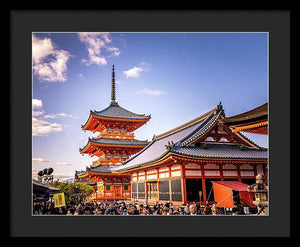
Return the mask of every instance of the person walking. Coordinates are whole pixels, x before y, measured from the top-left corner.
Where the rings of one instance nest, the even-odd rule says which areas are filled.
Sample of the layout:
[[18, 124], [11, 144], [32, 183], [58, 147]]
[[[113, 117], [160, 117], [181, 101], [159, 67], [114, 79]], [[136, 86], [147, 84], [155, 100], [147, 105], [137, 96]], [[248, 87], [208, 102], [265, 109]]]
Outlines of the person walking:
[[189, 215], [190, 214], [189, 207], [190, 207], [189, 203], [187, 203], [184, 209], [184, 214]]

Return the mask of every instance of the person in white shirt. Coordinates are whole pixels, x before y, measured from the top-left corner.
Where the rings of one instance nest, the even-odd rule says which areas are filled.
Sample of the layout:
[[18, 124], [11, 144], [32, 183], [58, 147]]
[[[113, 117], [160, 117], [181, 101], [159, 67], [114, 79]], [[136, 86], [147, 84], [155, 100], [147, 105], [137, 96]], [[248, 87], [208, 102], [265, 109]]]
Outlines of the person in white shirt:
[[197, 215], [197, 208], [195, 204], [191, 204], [189, 208], [190, 215]]

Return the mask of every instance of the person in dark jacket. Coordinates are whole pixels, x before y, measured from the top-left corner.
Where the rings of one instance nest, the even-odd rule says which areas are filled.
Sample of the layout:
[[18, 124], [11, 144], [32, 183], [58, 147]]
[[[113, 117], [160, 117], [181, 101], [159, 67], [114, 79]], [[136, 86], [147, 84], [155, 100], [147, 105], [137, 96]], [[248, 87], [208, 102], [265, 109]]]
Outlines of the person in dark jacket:
[[104, 214], [105, 215], [120, 215], [120, 214], [116, 208], [113, 203], [110, 203]]

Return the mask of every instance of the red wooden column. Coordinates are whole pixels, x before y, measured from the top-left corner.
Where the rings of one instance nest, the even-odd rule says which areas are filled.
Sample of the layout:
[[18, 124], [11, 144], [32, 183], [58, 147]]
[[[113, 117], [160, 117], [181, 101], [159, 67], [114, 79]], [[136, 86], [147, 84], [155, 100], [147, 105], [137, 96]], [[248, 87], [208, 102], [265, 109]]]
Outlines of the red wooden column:
[[256, 178], [257, 174], [257, 165], [255, 164], [253, 164], [254, 171], [254, 175]]
[[148, 205], [148, 194], [147, 179], [147, 170], [143, 171], [145, 172], [145, 181], [144, 179], [145, 183], [145, 200], [147, 203]]
[[221, 181], [224, 181], [223, 168], [223, 164], [219, 164], [220, 176]]
[[159, 168], [156, 168], [157, 172], [157, 199], [155, 200], [159, 201]]
[[239, 182], [242, 182], [241, 177], [240, 169], [240, 165], [238, 163], [237, 165], [238, 179]]
[[202, 181], [202, 187], [203, 195], [203, 199], [204, 203], [206, 203], [207, 197], [206, 188], [205, 179], [204, 166], [202, 163], [201, 165]]
[[181, 164], [181, 168], [182, 180], [181, 178], [182, 184], [182, 195], [183, 203], [186, 204], [187, 202], [186, 184], [185, 172], [185, 168], [184, 164]]
[[169, 194], [170, 196], [169, 201], [172, 202], [172, 198], [171, 187], [171, 165], [168, 165], [169, 179]]
[[266, 170], [266, 166], [268, 165], [265, 166], [264, 164], [263, 166], [264, 180], [265, 180], [264, 183], [267, 184], [268, 184], [268, 180]]
[[116, 201], [116, 197], [115, 188], [114, 184], [110, 187], [112, 188], [113, 186], [113, 192], [112, 190], [114, 202]]
[[138, 189], [139, 175], [139, 171], [138, 170], [136, 171], [137, 175], [137, 179], [136, 183], [138, 184], [136, 184], [137, 188], [136, 199], [137, 202], [138, 198]]
[[120, 189], [121, 198], [125, 198], [125, 196], [123, 194], [123, 186], [125, 185], [121, 184]]

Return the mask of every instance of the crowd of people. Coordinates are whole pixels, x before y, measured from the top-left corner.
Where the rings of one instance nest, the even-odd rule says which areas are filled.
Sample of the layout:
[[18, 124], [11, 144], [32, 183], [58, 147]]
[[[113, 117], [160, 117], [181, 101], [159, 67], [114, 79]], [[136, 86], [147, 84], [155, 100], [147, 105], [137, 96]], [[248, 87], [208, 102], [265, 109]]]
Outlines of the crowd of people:
[[56, 208], [51, 200], [46, 202], [35, 202], [33, 205], [33, 214], [36, 215], [210, 215], [223, 214], [217, 210], [216, 204], [206, 204], [203, 208], [199, 204], [193, 203], [187, 203], [186, 205], [178, 206], [173, 206], [172, 202], [160, 203], [155, 203], [154, 205], [140, 204], [136, 205], [132, 203], [118, 202], [88, 202], [76, 203], [70, 202], [64, 207]]

